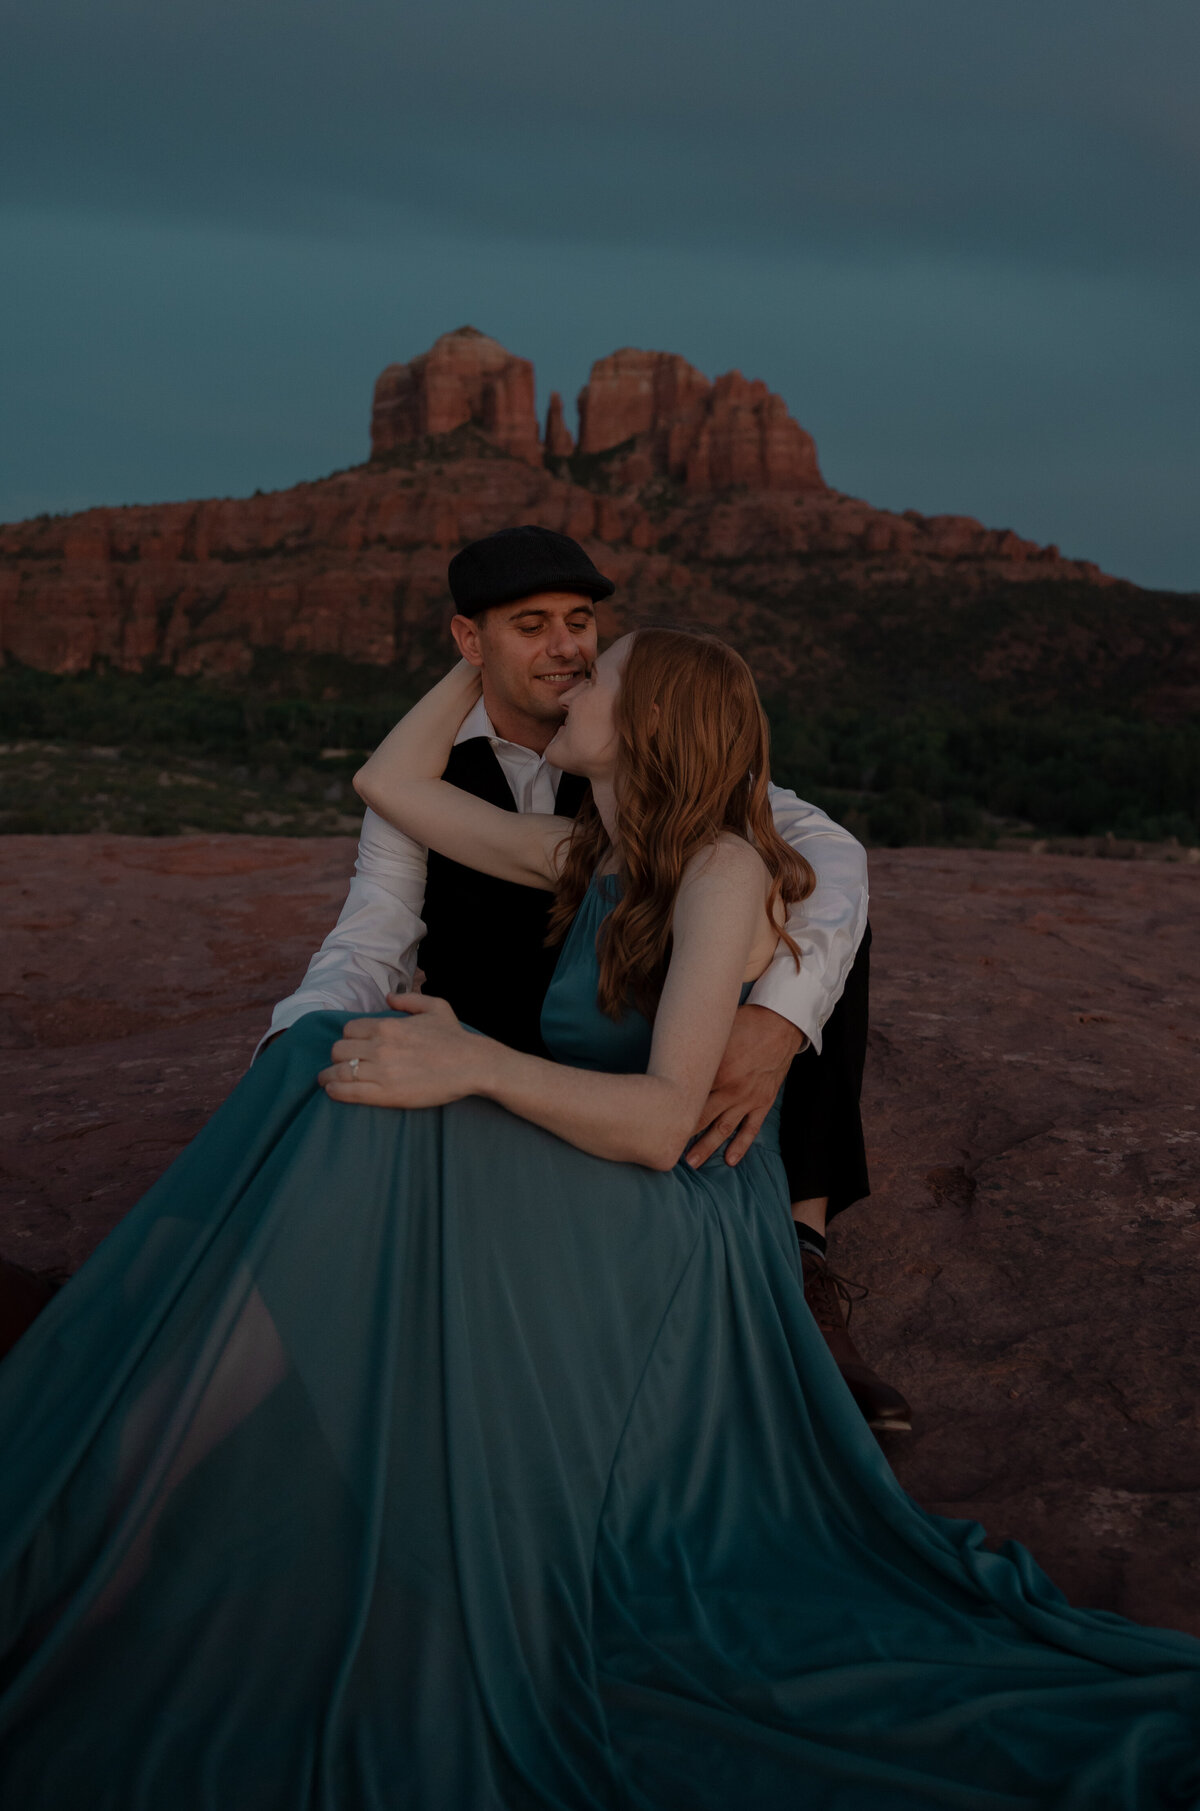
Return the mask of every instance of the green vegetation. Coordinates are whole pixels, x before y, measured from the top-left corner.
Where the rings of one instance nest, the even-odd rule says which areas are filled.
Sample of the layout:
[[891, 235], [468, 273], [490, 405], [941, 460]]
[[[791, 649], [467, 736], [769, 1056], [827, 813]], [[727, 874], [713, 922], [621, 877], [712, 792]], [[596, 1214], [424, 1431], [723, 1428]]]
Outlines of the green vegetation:
[[870, 844], [992, 843], [1003, 830], [1036, 836], [1101, 837], [1195, 845], [1200, 839], [1200, 723], [1164, 724], [1080, 709], [1024, 714], [1007, 707], [972, 713], [946, 706], [927, 706], [901, 715], [840, 711], [800, 719], [773, 708], [773, 772], [804, 796], [817, 799]]
[[0, 782], [3, 796], [0, 831], [34, 834], [102, 830], [132, 834], [164, 835], [192, 831], [253, 832], [260, 834], [339, 834], [356, 830], [362, 812], [349, 780], [364, 751], [374, 746], [411, 700], [404, 693], [377, 691], [368, 675], [359, 676], [359, 697], [332, 699], [224, 691], [168, 674], [141, 676], [89, 673], [62, 677], [12, 666], [0, 673]]
[[0, 786], [4, 802], [0, 815], [0, 832], [23, 834], [112, 832], [120, 834], [241, 833], [292, 835], [346, 834], [357, 831], [362, 811], [348, 779], [356, 763], [331, 763], [327, 772], [297, 766], [285, 776], [268, 764], [253, 770], [169, 755], [136, 756], [112, 747], [20, 742], [0, 745]]
[[[135, 675], [99, 672], [60, 676], [14, 665], [0, 671], [0, 721], [5, 739], [110, 745], [125, 751], [174, 751], [227, 763], [303, 765], [319, 760], [323, 748], [371, 749], [416, 695], [413, 687], [397, 688], [395, 675], [378, 669], [348, 668], [345, 674], [326, 661], [315, 674], [301, 668], [256, 673], [254, 685], [244, 690], [226, 689], [161, 671]], [[315, 686], [321, 685], [338, 696], [314, 696]], [[280, 681], [296, 689], [283, 694]]]
[[[411, 700], [414, 682], [385, 670], [347, 667], [328, 661], [263, 665], [250, 688], [237, 692], [167, 674], [56, 676], [13, 666], [0, 672], [1, 831], [34, 833], [99, 830], [168, 835], [186, 830], [300, 834], [344, 834], [357, 827], [359, 808], [349, 780], [362, 755], [375, 745]], [[831, 707], [801, 714], [776, 698], [771, 701], [775, 777], [826, 808], [871, 844], [989, 844], [1001, 837], [1103, 837], [1194, 845], [1200, 840], [1200, 723], [1163, 724], [1094, 708], [968, 710], [952, 703], [865, 711]]]

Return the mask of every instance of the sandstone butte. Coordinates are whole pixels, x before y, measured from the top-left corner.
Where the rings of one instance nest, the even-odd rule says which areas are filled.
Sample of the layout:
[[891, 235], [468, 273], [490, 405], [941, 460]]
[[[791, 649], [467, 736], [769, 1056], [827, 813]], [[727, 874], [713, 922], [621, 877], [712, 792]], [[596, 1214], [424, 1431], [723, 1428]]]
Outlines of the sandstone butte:
[[444, 336], [412, 363], [389, 366], [377, 381], [371, 424], [371, 458], [362, 465], [273, 494], [87, 511], [0, 527], [0, 658], [55, 672], [81, 671], [99, 663], [134, 672], [149, 665], [232, 680], [248, 674], [262, 649], [418, 670], [440, 647], [446, 612], [445, 567], [459, 544], [507, 525], [534, 520], [579, 538], [620, 587], [604, 629], [669, 610], [732, 632], [751, 655], [769, 647], [781, 679], [796, 662], [761, 611], [781, 607], [818, 568], [852, 598], [934, 574], [960, 591], [1035, 578], [1111, 586], [1098, 569], [969, 518], [883, 511], [827, 486], [811, 439], [764, 384], [731, 372], [713, 382], [676, 354], [625, 349], [597, 361], [579, 398], [580, 440], [576, 448], [555, 394], [542, 434], [535, 415], [533, 366], [468, 326]]

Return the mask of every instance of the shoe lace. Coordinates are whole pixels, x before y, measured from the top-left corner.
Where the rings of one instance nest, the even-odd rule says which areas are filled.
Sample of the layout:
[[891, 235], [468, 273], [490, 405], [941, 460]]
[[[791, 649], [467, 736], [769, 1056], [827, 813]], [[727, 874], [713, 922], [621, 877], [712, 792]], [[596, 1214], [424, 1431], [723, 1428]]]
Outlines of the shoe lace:
[[819, 1325], [834, 1328], [848, 1327], [855, 1303], [866, 1298], [870, 1292], [867, 1286], [844, 1277], [834, 1271], [817, 1259], [810, 1267], [806, 1265], [805, 1293]]

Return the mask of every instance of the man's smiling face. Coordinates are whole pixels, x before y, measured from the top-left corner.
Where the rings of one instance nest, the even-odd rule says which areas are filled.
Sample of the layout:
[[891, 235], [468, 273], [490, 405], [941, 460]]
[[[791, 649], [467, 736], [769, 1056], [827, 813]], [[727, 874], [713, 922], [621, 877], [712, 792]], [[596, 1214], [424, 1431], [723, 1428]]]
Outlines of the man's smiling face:
[[491, 607], [476, 617], [455, 616], [451, 628], [460, 651], [467, 660], [482, 669], [484, 704], [498, 735], [543, 753], [563, 719], [561, 696], [577, 685], [597, 658], [597, 630], [594, 606], [588, 597], [562, 592], [540, 592], [511, 603]]

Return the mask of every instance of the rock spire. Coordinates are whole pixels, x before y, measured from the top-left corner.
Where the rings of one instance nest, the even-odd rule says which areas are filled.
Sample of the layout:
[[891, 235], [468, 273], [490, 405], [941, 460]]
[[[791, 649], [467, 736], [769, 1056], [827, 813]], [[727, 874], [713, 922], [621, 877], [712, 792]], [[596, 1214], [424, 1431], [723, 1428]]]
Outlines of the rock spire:
[[828, 489], [820, 473], [814, 441], [790, 415], [782, 398], [733, 370], [712, 382], [679, 355], [626, 348], [597, 361], [579, 398], [581, 453], [601, 454], [629, 444], [621, 472], [633, 484], [657, 475], [668, 477], [694, 493], [740, 488], [772, 492], [822, 492]]
[[371, 456], [378, 459], [400, 447], [473, 423], [510, 454], [533, 463], [540, 462], [541, 452], [534, 398], [534, 370], [530, 361], [512, 355], [495, 340], [467, 325], [440, 337], [428, 351], [409, 363], [388, 366], [376, 382], [371, 419]]

